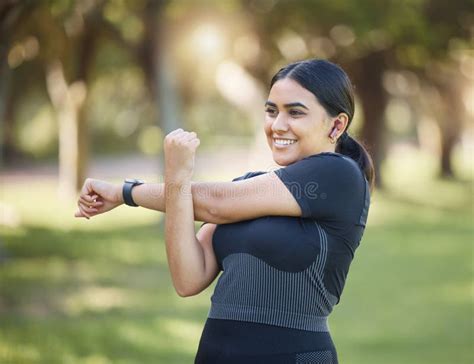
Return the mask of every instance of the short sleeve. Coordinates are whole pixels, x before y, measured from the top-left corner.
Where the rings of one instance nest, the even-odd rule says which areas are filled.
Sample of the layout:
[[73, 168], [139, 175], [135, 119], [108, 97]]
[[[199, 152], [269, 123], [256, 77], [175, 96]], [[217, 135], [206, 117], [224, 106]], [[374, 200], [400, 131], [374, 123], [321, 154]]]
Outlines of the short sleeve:
[[267, 173], [268, 172], [258, 171], [256, 172], [249, 172], [241, 176], [237, 177], [232, 180], [232, 182], [243, 180], [257, 176], [263, 174]]
[[350, 158], [334, 153], [320, 153], [305, 158], [283, 168], [277, 169], [275, 173], [285, 185], [298, 203], [302, 212], [302, 217], [331, 221], [343, 221], [365, 226], [367, 215], [366, 206], [368, 209], [368, 195], [367, 182], [358, 165]]

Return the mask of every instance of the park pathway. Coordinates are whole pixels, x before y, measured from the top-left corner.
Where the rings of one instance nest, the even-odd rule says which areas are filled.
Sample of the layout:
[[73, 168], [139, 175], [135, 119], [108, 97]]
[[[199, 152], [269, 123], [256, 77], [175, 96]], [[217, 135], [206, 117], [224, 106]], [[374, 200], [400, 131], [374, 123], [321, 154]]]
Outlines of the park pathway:
[[[219, 149], [198, 150], [195, 165], [195, 175], [199, 178], [205, 178], [202, 176], [211, 176], [226, 179], [240, 175], [251, 170], [271, 170], [276, 166], [271, 159], [270, 151], [257, 151], [251, 148], [241, 147], [228, 147]], [[88, 176], [101, 179], [114, 179], [130, 177], [155, 176], [162, 179], [163, 168], [160, 156], [148, 156], [140, 154], [128, 154], [121, 156], [109, 156], [91, 157], [90, 162]], [[57, 179], [58, 173], [58, 167], [57, 162], [51, 162], [21, 164], [4, 169], [0, 174], [1, 183], [11, 183], [20, 182], [30, 179]]]

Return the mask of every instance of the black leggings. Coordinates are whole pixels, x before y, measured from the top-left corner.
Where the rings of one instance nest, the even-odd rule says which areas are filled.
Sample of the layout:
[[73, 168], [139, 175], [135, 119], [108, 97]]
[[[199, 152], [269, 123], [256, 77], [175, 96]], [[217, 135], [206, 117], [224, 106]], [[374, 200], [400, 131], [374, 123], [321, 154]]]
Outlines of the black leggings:
[[207, 318], [195, 360], [195, 364], [326, 364], [337, 364], [337, 354], [329, 332], [314, 332], [248, 322]]

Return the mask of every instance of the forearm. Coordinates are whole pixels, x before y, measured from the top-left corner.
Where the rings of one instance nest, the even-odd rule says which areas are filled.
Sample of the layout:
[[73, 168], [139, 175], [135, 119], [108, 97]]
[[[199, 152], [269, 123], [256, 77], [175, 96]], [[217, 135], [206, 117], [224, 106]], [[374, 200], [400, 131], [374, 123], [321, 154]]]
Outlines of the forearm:
[[[192, 202], [194, 213], [194, 220], [199, 221], [204, 221], [218, 224], [224, 222], [216, 213], [216, 206], [223, 195], [224, 188], [228, 188], [228, 182], [215, 183], [207, 182], [190, 182], [192, 191]], [[132, 191], [132, 197], [136, 204], [145, 208], [163, 212], [167, 212], [165, 197], [165, 183], [146, 183], [141, 185], [134, 187]]]
[[205, 258], [203, 250], [197, 239], [195, 234], [193, 204], [193, 196], [191, 190], [191, 181], [187, 181], [180, 183], [166, 183], [165, 192], [166, 197], [165, 202], [166, 213], [165, 218], [165, 235], [166, 249], [169, 267], [174, 286], [177, 292], [182, 296], [186, 296], [205, 274]]
[[166, 211], [165, 196], [165, 183], [144, 183], [146, 184], [139, 185], [133, 188], [132, 193], [132, 197], [134, 202], [140, 206], [149, 209], [164, 212]]

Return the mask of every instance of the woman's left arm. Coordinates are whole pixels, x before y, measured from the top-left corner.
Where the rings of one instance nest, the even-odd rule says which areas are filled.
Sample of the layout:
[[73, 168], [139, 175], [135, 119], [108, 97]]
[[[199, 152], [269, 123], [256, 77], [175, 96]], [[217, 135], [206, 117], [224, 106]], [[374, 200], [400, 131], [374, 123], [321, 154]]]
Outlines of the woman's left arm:
[[195, 152], [200, 143], [195, 133], [182, 132], [178, 130], [167, 135], [164, 145], [165, 157], [165, 203], [166, 207], [165, 222], [165, 240], [168, 263], [174, 287], [180, 296], [188, 296], [198, 293], [212, 282], [218, 272], [217, 267], [213, 253], [209, 251], [210, 244], [202, 245], [196, 236], [194, 221], [194, 210], [191, 178], [193, 173]]

